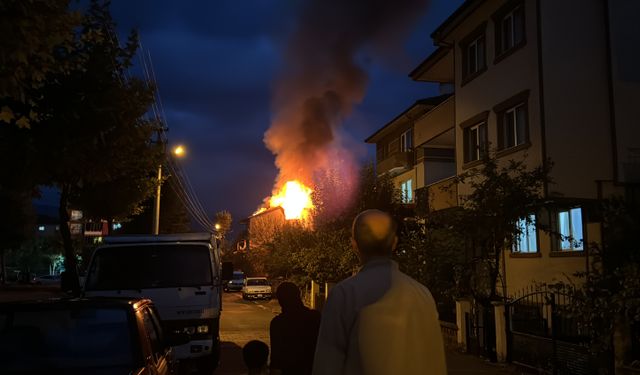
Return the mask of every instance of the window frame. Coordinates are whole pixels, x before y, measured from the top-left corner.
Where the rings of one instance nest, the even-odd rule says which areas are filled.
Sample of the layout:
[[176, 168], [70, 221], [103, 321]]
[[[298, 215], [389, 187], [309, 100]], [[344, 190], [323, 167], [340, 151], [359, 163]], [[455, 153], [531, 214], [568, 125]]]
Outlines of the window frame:
[[[463, 168], [468, 168], [485, 160], [489, 153], [489, 144], [488, 123], [489, 111], [484, 111], [462, 122], [459, 126], [462, 130], [463, 136]], [[482, 154], [478, 155], [479, 158], [471, 160], [468, 154], [469, 128], [480, 127], [484, 125], [485, 136], [484, 149]], [[477, 149], [481, 149], [479, 146]]]
[[[554, 228], [558, 236], [555, 242], [555, 251], [561, 253], [580, 253], [585, 251], [586, 241], [586, 224], [584, 214], [584, 207], [580, 206], [570, 206], [572, 207], [562, 208], [555, 211], [555, 223]], [[577, 241], [572, 230], [575, 226], [571, 224], [572, 216], [571, 212], [576, 209], [580, 210], [580, 216], [581, 220], [580, 224], [581, 236], [580, 248], [573, 246]], [[560, 223], [560, 215], [565, 212], [567, 213], [569, 220], [569, 235], [567, 236], [561, 232]], [[565, 238], [569, 239], [570, 248], [563, 248], [563, 242], [566, 242]]]
[[[461, 62], [462, 76], [461, 86], [463, 86], [487, 70], [487, 45], [486, 30], [487, 22], [483, 22], [470, 33], [459, 41], [459, 46], [462, 57]], [[475, 61], [476, 67], [475, 71], [471, 72], [469, 70], [469, 49], [474, 43], [476, 47], [475, 52], [476, 57]], [[482, 41], [483, 58], [480, 62], [478, 51], [478, 45], [479, 41]]]
[[[493, 110], [496, 115], [497, 131], [497, 156], [524, 148], [529, 147], [531, 142], [530, 139], [530, 131], [529, 108], [528, 102], [529, 94], [529, 90], [525, 90], [494, 106]], [[524, 134], [522, 134], [523, 142], [512, 145], [505, 145], [504, 140], [505, 127], [509, 125], [505, 122], [505, 116], [510, 110], [515, 110], [522, 105], [524, 112]], [[514, 136], [517, 136], [517, 124], [514, 120]], [[517, 113], [514, 111], [514, 115], [517, 117]]]
[[[492, 15], [494, 26], [494, 35], [495, 39], [494, 48], [494, 65], [524, 46], [527, 42], [526, 23], [526, 11], [525, 2], [522, 0], [513, 0], [508, 2]], [[512, 45], [506, 48], [503, 44], [503, 30], [503, 22], [507, 17], [511, 17], [512, 21], [511, 21]], [[515, 23], [515, 12], [519, 9], [521, 9], [522, 15], [522, 39], [516, 43], [515, 39], [516, 34]]]
[[[411, 152], [413, 149], [413, 135], [412, 128], [409, 128], [409, 129], [403, 132], [400, 136], [400, 152]], [[409, 143], [408, 145], [406, 144]]]
[[515, 233], [513, 239], [511, 247], [511, 253], [520, 255], [523, 254], [536, 254], [540, 253], [540, 244], [538, 232], [537, 228], [537, 223], [538, 219], [536, 214], [529, 214], [529, 220], [523, 218], [519, 219], [515, 224], [517, 227], [523, 220], [525, 228], [527, 237], [529, 236], [529, 231], [527, 230], [529, 226], [533, 226], [533, 241], [535, 245], [534, 252], [529, 249], [525, 251], [517, 248], [518, 243], [522, 241], [519, 240], [522, 235], [522, 232], [518, 233]]
[[413, 182], [413, 178], [409, 178], [405, 180], [404, 180], [400, 183], [401, 197], [401, 202], [404, 204], [409, 204], [414, 202], [414, 197]]

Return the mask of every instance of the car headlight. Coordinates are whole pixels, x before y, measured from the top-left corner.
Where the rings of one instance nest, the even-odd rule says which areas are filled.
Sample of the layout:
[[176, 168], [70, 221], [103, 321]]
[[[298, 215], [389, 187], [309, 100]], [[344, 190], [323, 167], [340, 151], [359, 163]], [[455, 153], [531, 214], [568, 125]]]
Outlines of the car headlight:
[[199, 334], [205, 334], [209, 332], [209, 326], [207, 325], [201, 325], [197, 326], [197, 329], [196, 329]]
[[186, 327], [183, 329], [183, 333], [185, 333], [189, 335], [193, 335], [196, 331], [196, 327], [194, 326], [189, 326], [191, 327]]

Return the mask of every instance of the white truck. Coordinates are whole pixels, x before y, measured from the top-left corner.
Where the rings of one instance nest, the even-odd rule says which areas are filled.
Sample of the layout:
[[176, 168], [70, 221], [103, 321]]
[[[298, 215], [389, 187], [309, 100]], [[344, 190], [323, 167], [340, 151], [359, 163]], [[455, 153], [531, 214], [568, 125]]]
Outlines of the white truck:
[[218, 248], [210, 233], [192, 233], [169, 235], [143, 235], [112, 237], [105, 237], [103, 246], [96, 249], [92, 257], [84, 284], [83, 295], [89, 297], [113, 297], [150, 298], [157, 307], [166, 334], [186, 334], [191, 337], [188, 343], [173, 348], [176, 358], [184, 363], [195, 364], [202, 373], [210, 373], [217, 367], [220, 352], [219, 333], [223, 279], [230, 279], [233, 271], [232, 264], [222, 264]]

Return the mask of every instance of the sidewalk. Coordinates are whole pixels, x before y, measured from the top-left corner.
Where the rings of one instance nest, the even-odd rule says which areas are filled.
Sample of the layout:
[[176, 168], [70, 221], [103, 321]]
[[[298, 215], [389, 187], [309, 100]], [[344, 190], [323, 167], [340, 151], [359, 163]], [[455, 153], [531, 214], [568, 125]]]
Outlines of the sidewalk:
[[508, 374], [513, 375], [523, 373], [514, 366], [509, 364], [499, 363], [492, 363], [483, 358], [468, 354], [463, 353], [446, 348], [448, 374], [454, 375], [463, 374], [469, 374], [504, 375]]

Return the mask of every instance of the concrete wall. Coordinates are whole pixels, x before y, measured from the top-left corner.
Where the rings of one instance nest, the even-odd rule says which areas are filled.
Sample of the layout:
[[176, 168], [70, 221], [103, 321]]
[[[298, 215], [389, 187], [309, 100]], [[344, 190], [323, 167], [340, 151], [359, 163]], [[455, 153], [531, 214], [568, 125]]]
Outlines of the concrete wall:
[[583, 0], [578, 3], [571, 1], [540, 1], [542, 42], [541, 49], [543, 65], [545, 121], [547, 154], [554, 162], [552, 176], [555, 183], [549, 187], [549, 195], [582, 198], [597, 198], [596, 180], [609, 180], [613, 178], [613, 169], [609, 109], [607, 67], [606, 32], [604, 18], [604, 2], [599, 0]]
[[619, 180], [623, 182], [640, 182], [640, 107], [638, 103], [640, 96], [640, 53], [637, 48], [640, 44], [640, 34], [638, 30], [638, 16], [640, 12], [640, 2], [631, 0], [622, 1], [608, 0], [609, 9], [612, 82], [612, 92], [614, 101], [615, 129], [615, 140], [617, 151], [617, 160]]
[[450, 128], [454, 126], [454, 110], [455, 106], [454, 101], [454, 97], [452, 96], [415, 121], [414, 130], [414, 145], [418, 146], [443, 133]]
[[[505, 1], [487, 1], [452, 32], [446, 41], [454, 43], [456, 82], [455, 109], [456, 137], [456, 158], [459, 162], [457, 168], [458, 174], [465, 173], [463, 150], [463, 132], [459, 124], [484, 111], [489, 111], [488, 124], [488, 137], [491, 149], [495, 149], [497, 142], [497, 126], [496, 115], [493, 111], [494, 106], [525, 90], [529, 90], [528, 105], [529, 136], [531, 147], [508, 155], [504, 159], [522, 159], [526, 156], [526, 163], [532, 167], [539, 165], [543, 159], [541, 136], [537, 47], [537, 18], [535, 1], [525, 1], [525, 22], [526, 44], [505, 58], [494, 63], [495, 53], [495, 36], [492, 15]], [[486, 43], [486, 60], [487, 70], [463, 86], [461, 77], [462, 67], [462, 52], [458, 42], [486, 21], [485, 39]], [[465, 195], [469, 193], [468, 186], [460, 186], [459, 193]]]
[[[547, 233], [539, 230], [538, 235], [539, 252], [532, 254], [513, 254], [509, 249], [505, 251], [507, 292], [508, 296], [513, 296], [513, 294], [537, 283], [551, 283], [571, 280], [579, 285], [582, 279], [574, 277], [575, 272], [586, 270], [588, 252], [551, 251], [553, 238]], [[586, 241], [600, 243], [601, 239], [600, 223], [586, 223]], [[497, 289], [501, 292], [501, 285]]]

